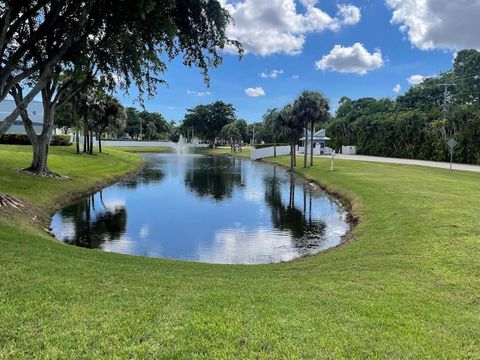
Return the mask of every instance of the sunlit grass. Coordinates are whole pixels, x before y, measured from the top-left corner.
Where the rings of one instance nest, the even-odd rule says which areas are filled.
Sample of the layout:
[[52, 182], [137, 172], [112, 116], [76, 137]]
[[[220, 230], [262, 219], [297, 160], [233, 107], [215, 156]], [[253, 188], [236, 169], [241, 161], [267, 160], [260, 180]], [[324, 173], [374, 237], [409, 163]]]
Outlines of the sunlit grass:
[[[315, 167], [299, 171], [348, 197], [361, 221], [354, 231], [354, 241], [342, 247], [300, 260], [282, 264], [253, 266], [225, 266], [127, 256], [77, 248], [58, 243], [22, 217], [7, 218], [0, 212], [0, 358], [218, 358], [480, 358], [480, 175], [422, 167], [343, 161], [336, 161], [335, 171], [330, 172], [328, 159], [315, 159]], [[71, 180], [45, 180], [18, 174], [16, 170], [29, 164], [29, 147], [0, 146], [0, 192], [7, 192], [36, 205], [39, 215], [49, 214], [71, 192], [80, 193], [123, 173], [135, 170], [139, 163], [136, 155], [112, 150], [100, 156], [75, 155], [71, 148], [52, 148], [49, 164], [52, 169], [69, 176]], [[288, 156], [272, 160], [288, 166]]]

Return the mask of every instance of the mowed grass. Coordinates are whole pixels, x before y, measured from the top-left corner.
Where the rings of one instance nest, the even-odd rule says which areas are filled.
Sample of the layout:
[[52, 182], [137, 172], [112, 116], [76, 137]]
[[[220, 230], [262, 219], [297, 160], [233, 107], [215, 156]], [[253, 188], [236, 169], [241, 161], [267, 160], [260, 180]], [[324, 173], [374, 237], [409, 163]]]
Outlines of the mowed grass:
[[166, 147], [149, 146], [147, 148], [146, 146], [138, 147], [133, 146], [131, 147], [107, 147], [107, 152], [108, 150], [112, 150], [123, 151], [133, 153], [170, 153], [175, 151], [172, 148]]
[[[127, 256], [77, 248], [58, 243], [43, 233], [39, 226], [27, 225], [24, 218], [0, 219], [0, 358], [180, 358], [191, 359], [270, 358], [480, 358], [480, 175], [420, 167], [344, 161], [336, 161], [335, 171], [330, 173], [328, 159], [316, 159], [314, 167], [299, 172], [348, 197], [361, 221], [353, 231], [354, 241], [336, 249], [289, 263], [255, 266], [224, 266]], [[79, 193], [112, 176], [135, 169], [138, 163], [137, 155], [111, 151], [99, 157], [75, 156], [70, 149], [52, 148], [50, 167], [73, 178], [66, 181], [36, 179], [17, 174], [16, 170], [28, 163], [28, 148], [1, 146], [0, 151], [0, 192], [9, 192], [40, 206], [39, 211], [50, 212], [69, 191]], [[270, 160], [288, 165], [288, 156]]]
[[221, 146], [223, 147], [209, 148], [198, 148], [196, 152], [203, 153], [217, 155], [226, 155], [240, 157], [246, 158], [250, 158], [251, 150], [250, 148], [246, 147], [242, 148], [242, 150], [233, 151], [232, 152], [230, 147], [228, 146]]

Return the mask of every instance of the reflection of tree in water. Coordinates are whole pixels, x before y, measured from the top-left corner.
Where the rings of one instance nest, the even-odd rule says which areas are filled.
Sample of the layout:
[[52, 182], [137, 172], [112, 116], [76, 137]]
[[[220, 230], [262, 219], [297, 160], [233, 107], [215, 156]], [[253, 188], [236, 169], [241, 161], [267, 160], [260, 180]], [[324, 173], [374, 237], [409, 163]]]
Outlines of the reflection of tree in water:
[[123, 206], [110, 209], [104, 205], [102, 194], [100, 191], [100, 204], [95, 205], [95, 194], [73, 205], [65, 208], [59, 212], [63, 220], [69, 219], [74, 227], [72, 235], [62, 239], [66, 243], [82, 247], [91, 248], [100, 248], [103, 243], [107, 241], [118, 240], [125, 232], [127, 220], [127, 215], [126, 210]]
[[241, 186], [242, 182], [241, 175], [241, 164], [240, 160], [234, 158], [220, 157], [200, 157], [195, 159], [193, 165], [187, 168], [185, 175], [185, 184], [193, 191], [201, 197], [211, 197], [218, 201], [231, 197], [235, 186]]
[[[319, 220], [312, 220], [312, 192], [307, 190], [306, 183], [303, 183], [303, 202], [304, 208], [303, 212], [295, 207], [295, 193], [296, 187], [294, 174], [290, 174], [289, 189], [289, 203], [286, 207], [282, 202], [281, 189], [281, 184], [276, 175], [276, 166], [274, 166], [272, 177], [266, 177], [264, 180], [266, 188], [265, 195], [265, 199], [271, 210], [271, 216], [273, 225], [280, 230], [289, 230], [292, 235], [294, 247], [305, 248], [316, 246], [322, 240], [326, 226], [324, 222]], [[309, 211], [307, 211], [307, 196], [309, 201]]]
[[134, 189], [141, 185], [147, 185], [153, 182], [159, 183], [164, 179], [165, 175], [162, 169], [155, 168], [154, 169], [152, 165], [146, 164], [142, 171], [137, 175], [121, 182], [120, 185], [125, 187], [129, 189]]

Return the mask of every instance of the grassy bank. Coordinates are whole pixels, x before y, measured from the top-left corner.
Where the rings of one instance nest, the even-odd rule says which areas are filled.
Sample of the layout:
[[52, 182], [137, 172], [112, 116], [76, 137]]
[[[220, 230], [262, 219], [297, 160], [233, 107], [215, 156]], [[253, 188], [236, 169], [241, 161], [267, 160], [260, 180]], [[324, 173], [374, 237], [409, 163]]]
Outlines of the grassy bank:
[[[479, 358], [480, 353], [480, 216], [478, 211], [480, 175], [411, 166], [337, 161], [335, 172], [328, 172], [329, 160], [315, 159], [315, 167], [299, 172], [341, 192], [350, 199], [361, 221], [354, 231], [355, 241], [338, 249], [290, 263], [256, 266], [223, 266], [126, 256], [72, 247], [58, 243], [25, 220], [17, 217], [8, 220], [0, 213], [0, 358], [159, 358], [351, 358], [374, 357], [401, 358]], [[29, 148], [0, 146], [0, 192], [8, 192], [32, 203], [42, 212], [50, 212], [69, 191], [81, 192], [94, 186], [98, 177], [102, 182], [138, 166], [137, 155], [113, 151], [99, 157], [77, 156], [68, 149], [52, 149], [51, 168], [73, 178], [66, 181], [37, 179], [17, 174], [17, 169], [28, 164]], [[289, 163], [287, 156], [275, 160], [284, 165]]]
[[169, 153], [174, 152], [172, 148], [164, 147], [148, 146], [150, 147], [110, 147], [106, 149], [111, 150], [123, 151], [133, 153], [141, 153], [139, 152], [146, 153]]
[[200, 153], [201, 153], [217, 155], [226, 155], [239, 157], [246, 158], [250, 158], [250, 152], [251, 152], [249, 148], [244, 148], [240, 151], [232, 152], [230, 147], [217, 147], [212, 149], [208, 148], [200, 148], [196, 150]]

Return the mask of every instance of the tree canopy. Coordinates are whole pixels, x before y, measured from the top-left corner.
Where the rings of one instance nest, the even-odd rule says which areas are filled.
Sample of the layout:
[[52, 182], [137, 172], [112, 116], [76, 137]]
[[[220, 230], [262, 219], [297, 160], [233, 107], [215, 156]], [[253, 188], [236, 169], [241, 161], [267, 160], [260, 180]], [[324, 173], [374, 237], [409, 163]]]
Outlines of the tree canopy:
[[186, 132], [189, 130], [192, 131], [195, 136], [212, 144], [216, 141], [214, 140], [219, 137], [224, 126], [235, 121], [236, 119], [236, 111], [232, 104], [227, 104], [221, 101], [217, 101], [213, 103], [205, 105], [199, 105], [188, 110], [181, 124], [181, 131]]
[[452, 69], [437, 76], [424, 79], [420, 84], [413, 86], [404, 94], [394, 99], [382, 99], [364, 98], [353, 100], [344, 97], [340, 100], [335, 119], [329, 122], [327, 129], [328, 136], [332, 138], [330, 146], [337, 150], [343, 145], [357, 145], [357, 150], [360, 154], [445, 161], [449, 160], [449, 152], [446, 142], [452, 136], [458, 141], [455, 157], [456, 161], [468, 163], [480, 163], [480, 107], [479, 103], [480, 89], [480, 52], [473, 50], [462, 50], [457, 55]]

